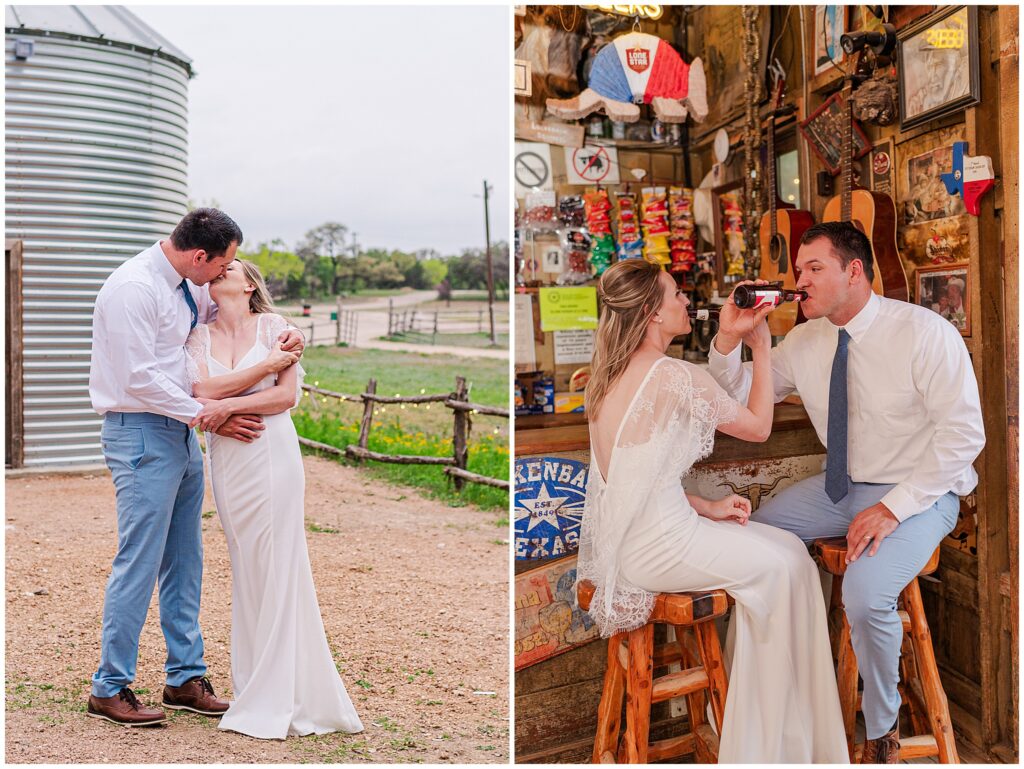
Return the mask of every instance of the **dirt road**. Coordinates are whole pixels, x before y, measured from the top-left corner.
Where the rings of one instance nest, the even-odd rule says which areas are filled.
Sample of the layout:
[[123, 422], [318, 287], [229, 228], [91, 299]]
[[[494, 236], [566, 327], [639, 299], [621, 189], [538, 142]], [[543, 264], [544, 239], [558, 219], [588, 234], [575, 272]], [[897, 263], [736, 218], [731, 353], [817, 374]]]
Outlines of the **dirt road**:
[[[362, 734], [313, 736], [268, 742], [218, 730], [214, 720], [176, 712], [165, 727], [130, 730], [84, 716], [89, 680], [98, 662], [103, 593], [116, 543], [113, 488], [108, 474], [21, 477], [6, 480], [6, 759], [8, 763], [268, 763], [351, 762], [503, 763], [508, 760], [507, 528], [496, 525], [498, 515], [422, 499], [414, 489], [384, 485], [354, 468], [316, 457], [305, 457], [307, 537], [322, 616], [342, 677], [367, 729]], [[209, 492], [204, 507], [205, 570], [201, 618], [211, 679], [219, 694], [230, 696], [230, 568], [224, 537]], [[136, 690], [143, 702], [158, 703], [162, 687], [164, 648], [155, 598], [142, 635]]]

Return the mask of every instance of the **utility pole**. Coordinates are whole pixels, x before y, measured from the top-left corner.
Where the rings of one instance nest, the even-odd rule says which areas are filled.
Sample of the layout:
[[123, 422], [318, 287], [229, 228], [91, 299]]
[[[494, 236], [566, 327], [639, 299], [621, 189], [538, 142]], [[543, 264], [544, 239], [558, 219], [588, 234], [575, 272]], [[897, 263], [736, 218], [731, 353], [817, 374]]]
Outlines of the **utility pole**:
[[493, 268], [490, 239], [489, 222], [489, 195], [490, 187], [485, 179], [483, 183], [484, 194], [486, 253], [488, 304], [491, 346], [497, 346], [494, 311], [494, 293]]

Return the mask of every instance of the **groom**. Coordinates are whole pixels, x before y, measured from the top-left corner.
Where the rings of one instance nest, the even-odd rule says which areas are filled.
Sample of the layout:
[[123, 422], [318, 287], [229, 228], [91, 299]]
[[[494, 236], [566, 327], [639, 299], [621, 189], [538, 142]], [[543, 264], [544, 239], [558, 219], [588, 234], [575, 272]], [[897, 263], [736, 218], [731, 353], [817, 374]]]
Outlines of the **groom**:
[[[230, 703], [217, 698], [206, 674], [199, 617], [202, 570], [201, 508], [205, 490], [202, 456], [196, 435], [187, 424], [204, 410], [190, 395], [184, 348], [190, 330], [215, 312], [205, 285], [225, 272], [243, 238], [237, 223], [218, 209], [200, 208], [185, 215], [167, 240], [161, 240], [118, 267], [105, 282], [95, 302], [89, 393], [94, 409], [104, 416], [101, 438], [104, 456], [115, 486], [119, 544], [105, 593], [100, 667], [93, 677], [87, 714], [127, 726], [149, 726], [166, 720], [164, 710], [142, 705], [129, 687], [135, 678], [139, 639], [155, 584], [159, 583], [160, 622], [168, 648], [163, 706], [211, 715], [222, 715]], [[234, 415], [216, 433], [249, 443], [264, 429], [258, 415]], [[283, 348], [301, 354], [304, 344], [300, 333], [293, 329], [282, 335]], [[264, 372], [255, 369], [253, 385]]]
[[[873, 255], [867, 237], [850, 223], [821, 223], [805, 232], [797, 257], [798, 287], [809, 294], [801, 306], [809, 322], [796, 326], [771, 353], [775, 401], [797, 392], [828, 454], [826, 472], [795, 484], [761, 506], [752, 520], [786, 529], [809, 541], [821, 537], [846, 536], [848, 549], [843, 598], [859, 669], [864, 682], [863, 707], [867, 734], [862, 763], [897, 763], [899, 747], [897, 721], [901, 698], [897, 689], [902, 626], [896, 610], [898, 596], [957, 523], [960, 496], [971, 493], [979, 479], [972, 465], [985, 443], [977, 382], [966, 346], [954, 326], [933, 311], [872, 293]], [[751, 371], [740, 363], [739, 339], [751, 328], [753, 312], [738, 310], [730, 300], [720, 314], [720, 328], [709, 355], [710, 372], [731, 395], [745, 402], [751, 384]]]

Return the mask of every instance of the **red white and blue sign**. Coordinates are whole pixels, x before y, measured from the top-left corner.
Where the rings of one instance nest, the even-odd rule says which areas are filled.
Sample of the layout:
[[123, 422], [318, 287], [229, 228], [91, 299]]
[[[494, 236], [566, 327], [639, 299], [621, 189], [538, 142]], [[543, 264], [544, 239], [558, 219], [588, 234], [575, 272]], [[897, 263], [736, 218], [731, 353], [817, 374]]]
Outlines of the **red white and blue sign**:
[[580, 461], [550, 457], [517, 459], [515, 468], [515, 556], [517, 560], [537, 560], [563, 556], [578, 551], [589, 464]]
[[954, 142], [953, 149], [952, 172], [939, 175], [949, 195], [961, 195], [968, 213], [978, 217], [980, 211], [980, 200], [983, 195], [995, 186], [995, 176], [991, 158], [987, 156], [972, 157], [967, 155], [968, 142]]

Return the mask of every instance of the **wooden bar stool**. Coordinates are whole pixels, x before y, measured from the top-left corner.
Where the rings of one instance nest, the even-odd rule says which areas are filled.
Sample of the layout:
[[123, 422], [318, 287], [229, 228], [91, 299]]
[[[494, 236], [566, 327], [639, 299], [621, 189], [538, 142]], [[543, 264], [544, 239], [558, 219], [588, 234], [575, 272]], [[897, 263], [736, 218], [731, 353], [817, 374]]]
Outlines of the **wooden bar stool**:
[[[901, 591], [899, 613], [904, 631], [900, 665], [901, 678], [900, 691], [902, 702], [907, 705], [914, 735], [900, 738], [900, 760], [937, 756], [940, 763], [959, 763], [946, 696], [942, 687], [917, 577]], [[815, 540], [814, 546], [815, 558], [821, 568], [833, 575], [829, 617], [829, 626], [833, 657], [836, 662], [838, 688], [851, 762], [857, 762], [862, 746], [854, 744], [856, 714], [861, 704], [858, 688], [858, 667], [851, 641], [850, 626], [845, 613], [842, 596], [842, 584], [847, 565], [845, 561], [847, 543], [845, 537]], [[918, 575], [932, 574], [937, 569], [939, 561], [938, 548]]]
[[[722, 589], [703, 593], [662, 593], [657, 595], [653, 611], [646, 625], [630, 632], [616, 634], [609, 639], [607, 668], [598, 713], [598, 722], [592, 758], [593, 763], [648, 763], [694, 752], [700, 763], [717, 763], [719, 741], [716, 733], [706, 721], [705, 696], [709, 697], [717, 734], [721, 733], [727, 690], [726, 672], [714, 619], [725, 614], [728, 607], [728, 596]], [[691, 730], [685, 735], [649, 743], [651, 704], [679, 697], [686, 696]], [[677, 641], [654, 649], [654, 623], [674, 625]], [[578, 586], [578, 603], [583, 610], [589, 609], [595, 587], [588, 580]], [[654, 678], [653, 669], [679, 661], [685, 669]], [[623, 698], [626, 702], [626, 730], [619, 740]]]

